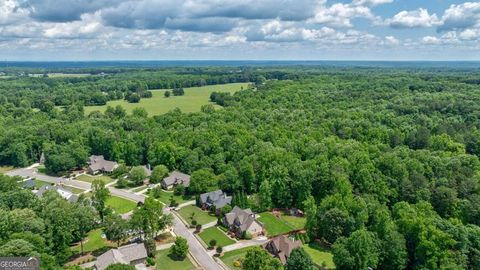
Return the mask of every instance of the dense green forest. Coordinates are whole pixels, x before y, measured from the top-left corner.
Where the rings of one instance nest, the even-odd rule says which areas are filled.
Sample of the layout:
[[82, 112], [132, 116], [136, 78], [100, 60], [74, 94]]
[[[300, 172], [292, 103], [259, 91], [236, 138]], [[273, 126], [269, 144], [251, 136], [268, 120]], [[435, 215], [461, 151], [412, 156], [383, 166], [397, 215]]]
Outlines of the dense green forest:
[[[307, 231], [311, 239], [317, 239], [332, 248], [337, 269], [480, 269], [480, 76], [474, 70], [283, 67], [270, 68], [181, 68], [158, 70], [129, 70], [79, 78], [41, 78], [15, 77], [0, 80], [0, 164], [21, 167], [37, 161], [43, 151], [47, 169], [50, 173], [62, 173], [84, 165], [89, 154], [99, 154], [130, 166], [147, 164], [162, 165], [194, 175], [202, 175], [188, 192], [196, 194], [217, 188], [233, 193], [242, 190], [249, 195], [250, 207], [257, 212], [276, 207], [299, 207], [307, 214]], [[96, 97], [111, 99], [123, 98], [127, 93], [151, 89], [195, 86], [229, 82], [253, 82], [256, 88], [242, 90], [232, 95], [213, 93], [210, 99], [225, 108], [215, 110], [207, 104], [199, 113], [185, 114], [178, 110], [150, 118], [145, 110], [137, 109], [129, 115], [120, 107], [110, 108], [104, 113], [94, 112], [84, 115], [84, 105], [97, 104]], [[10, 212], [29, 211], [31, 203], [11, 203], [14, 188], [0, 186], [0, 211]], [[46, 253], [55, 257], [57, 250], [56, 241]], [[49, 218], [48, 208], [36, 212], [40, 217]], [[0, 245], [14, 238], [3, 232]], [[40, 229], [26, 226], [25, 231], [34, 234]], [[50, 241], [51, 234], [45, 234], [45, 240]], [[69, 239], [76, 238], [74, 230]]]

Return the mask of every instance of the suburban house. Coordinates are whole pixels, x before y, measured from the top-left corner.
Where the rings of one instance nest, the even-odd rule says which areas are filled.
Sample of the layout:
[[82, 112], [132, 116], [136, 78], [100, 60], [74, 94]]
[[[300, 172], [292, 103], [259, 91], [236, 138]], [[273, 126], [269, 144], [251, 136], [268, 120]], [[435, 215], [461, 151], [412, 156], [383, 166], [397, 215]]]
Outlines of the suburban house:
[[119, 263], [124, 264], [135, 266], [141, 264], [145, 264], [147, 257], [147, 251], [143, 243], [136, 243], [116, 248], [118, 249], [111, 249], [108, 251], [97, 257], [95, 264], [95, 270], [102, 270], [106, 268], [110, 265]]
[[257, 220], [254, 213], [249, 209], [242, 209], [235, 205], [231, 212], [227, 213], [223, 219], [223, 224], [233, 232], [235, 233], [237, 237], [242, 237], [245, 233], [249, 233], [252, 237], [256, 237], [264, 234], [264, 227], [262, 223]]
[[149, 177], [150, 177], [152, 173], [151, 168], [150, 170], [150, 165], [144, 166], [146, 165], [142, 166], [148, 178]]
[[93, 155], [89, 157], [89, 162], [88, 160], [89, 165], [87, 169], [88, 173], [92, 174], [93, 175], [99, 173], [111, 173], [119, 166], [117, 162], [105, 160], [102, 154], [99, 156]]
[[230, 204], [232, 200], [232, 196], [228, 196], [221, 190], [217, 190], [211, 192], [200, 194], [199, 201], [198, 203], [201, 205], [202, 209], [210, 209], [211, 207], [215, 207], [218, 215], [220, 213], [220, 209], [226, 205]]
[[280, 235], [271, 239], [271, 240], [264, 245], [264, 248], [273, 256], [277, 258], [284, 264], [285, 264], [292, 251], [296, 248], [298, 248], [302, 246], [302, 242], [299, 240], [295, 240], [288, 237], [284, 235]]
[[35, 188], [35, 181], [34, 183], [33, 179], [28, 179], [24, 181], [23, 180], [22, 187], [24, 188], [31, 189]]
[[45, 192], [50, 190], [54, 190], [55, 191], [63, 198], [70, 202], [75, 202], [78, 200], [78, 196], [75, 194], [70, 190], [60, 186], [48, 185], [44, 185], [37, 191], [35, 193], [37, 197], [42, 198]]
[[182, 185], [186, 187], [188, 187], [190, 183], [190, 175], [185, 174], [177, 171], [172, 171], [169, 175], [162, 180], [161, 184], [162, 188], [163, 188], [167, 190], [171, 189], [175, 186], [178, 185]]

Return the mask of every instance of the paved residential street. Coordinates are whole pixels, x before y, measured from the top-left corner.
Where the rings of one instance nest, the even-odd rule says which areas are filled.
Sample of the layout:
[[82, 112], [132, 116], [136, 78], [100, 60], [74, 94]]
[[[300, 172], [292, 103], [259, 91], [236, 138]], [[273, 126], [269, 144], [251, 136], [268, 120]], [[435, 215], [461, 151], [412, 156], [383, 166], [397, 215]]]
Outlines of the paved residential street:
[[[174, 223], [173, 227], [174, 233], [187, 239], [191, 254], [205, 270], [226, 270], [214, 261], [214, 260], [207, 252], [200, 243], [188, 229], [181, 220], [166, 207], [164, 209], [164, 213], [173, 215], [174, 219]], [[27, 168], [23, 168], [10, 171], [6, 174], [10, 176], [21, 176], [27, 178], [32, 177], [47, 182], [51, 183], [68, 185], [74, 187], [87, 190], [90, 190], [91, 186], [90, 183], [74, 180], [70, 180], [60, 177], [53, 177], [38, 173], [36, 168], [32, 167]], [[111, 194], [138, 202], [144, 202], [145, 196], [141, 194], [136, 194], [123, 190], [108, 186]]]

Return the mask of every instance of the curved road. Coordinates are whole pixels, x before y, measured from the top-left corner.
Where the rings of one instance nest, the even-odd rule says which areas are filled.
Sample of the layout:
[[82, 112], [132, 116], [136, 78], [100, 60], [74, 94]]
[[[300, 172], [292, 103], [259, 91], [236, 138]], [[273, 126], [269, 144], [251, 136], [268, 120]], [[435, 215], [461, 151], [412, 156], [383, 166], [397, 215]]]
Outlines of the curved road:
[[[172, 214], [174, 221], [173, 229], [174, 233], [187, 239], [190, 252], [192, 255], [203, 268], [207, 270], [226, 270], [215, 262], [213, 258], [206, 251], [201, 244], [176, 215]], [[20, 176], [26, 178], [35, 178], [47, 182], [57, 184], [61, 184], [87, 190], [91, 190], [91, 185], [90, 183], [59, 177], [54, 177], [38, 173], [34, 165], [30, 166], [32, 167], [18, 169], [7, 172], [6, 175], [13, 176]], [[110, 191], [113, 195], [121, 197], [138, 202], [144, 202], [145, 199], [145, 195], [136, 194], [109, 186], [107, 186]], [[164, 214], [171, 214], [170, 210], [164, 207]]]

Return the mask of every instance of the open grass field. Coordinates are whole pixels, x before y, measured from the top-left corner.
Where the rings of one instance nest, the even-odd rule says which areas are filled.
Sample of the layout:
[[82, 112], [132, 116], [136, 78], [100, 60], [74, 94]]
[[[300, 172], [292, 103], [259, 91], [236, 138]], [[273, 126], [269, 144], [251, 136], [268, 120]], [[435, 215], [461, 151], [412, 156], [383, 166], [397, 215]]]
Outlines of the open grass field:
[[78, 176], [77, 175], [76, 180], [77, 180], [85, 182], [92, 183], [94, 180], [99, 179], [103, 180], [105, 184], [107, 184], [114, 181], [111, 177], [103, 175], [101, 176], [92, 176], [85, 174], [83, 174]]
[[167, 250], [162, 250], [157, 252], [156, 257], [156, 266], [155, 264], [156, 269], [161, 270], [167, 269], [178, 270], [195, 270], [196, 268], [193, 264], [188, 257], [183, 260], [179, 261], [172, 258], [169, 253], [169, 249], [165, 249]]
[[279, 218], [282, 220], [288, 225], [295, 229], [296, 230], [304, 229], [306, 224], [306, 218], [304, 217], [299, 217], [293, 216], [283, 215]]
[[182, 216], [184, 220], [191, 224], [192, 218], [192, 213], [194, 213], [193, 219], [194, 219], [198, 222], [196, 223], [203, 225], [217, 220], [218, 219], [214, 216], [209, 215], [209, 213], [193, 205], [189, 205], [182, 208], [178, 211], [181, 216]]
[[272, 213], [268, 212], [264, 212], [259, 214], [261, 216], [257, 219], [264, 224], [266, 229], [269, 236], [274, 236], [286, 233], [295, 230], [295, 228], [288, 224], [283, 220], [280, 218], [275, 217]]
[[327, 269], [335, 269], [335, 265], [333, 261], [333, 254], [319, 245], [315, 243], [311, 243], [307, 245], [303, 245], [304, 250], [309, 254], [313, 261], [318, 266], [320, 266], [324, 265]]
[[217, 243], [216, 246], [220, 246], [222, 247], [230, 245], [235, 243], [235, 241], [226, 236], [225, 233], [216, 227], [211, 227], [204, 230], [200, 233], [199, 232], [199, 236], [207, 245], [208, 246], [211, 240], [216, 240]]
[[0, 166], [0, 174], [2, 174], [14, 169], [12, 166]]
[[160, 197], [156, 198], [160, 201], [166, 205], [170, 205], [171, 196], [173, 195], [174, 200], [178, 203], [181, 204], [190, 200], [194, 200], [196, 198], [187, 196], [182, 196], [174, 195], [174, 193], [165, 191], [162, 190], [160, 193]]
[[130, 114], [134, 108], [141, 107], [145, 108], [150, 116], [164, 114], [178, 107], [183, 112], [200, 112], [201, 106], [212, 103], [209, 100], [210, 94], [215, 91], [218, 92], [228, 92], [232, 93], [241, 90], [242, 86], [245, 90], [249, 83], [231, 83], [233, 84], [215, 85], [200, 87], [184, 88], [185, 94], [184, 96], [171, 96], [165, 99], [164, 94], [167, 89], [157, 90], [151, 90], [153, 97], [143, 99], [138, 103], [129, 103], [124, 100], [117, 100], [108, 102], [107, 105], [99, 106], [88, 106], [84, 107], [85, 113], [87, 114], [93, 111], [105, 111], [108, 105], [114, 107], [120, 104]]
[[122, 198], [114, 196], [109, 196], [111, 197], [107, 199], [106, 204], [108, 206], [112, 208], [118, 214], [124, 214], [129, 212], [135, 209], [137, 205], [135, 202]]
[[[83, 244], [84, 248], [84, 252], [89, 252], [94, 251], [107, 246], [112, 247], [116, 247], [116, 245], [105, 238], [101, 237], [102, 233], [102, 229], [97, 229], [89, 232], [86, 239], [84, 239], [84, 243]], [[75, 252], [76, 253], [82, 252], [81, 251], [81, 247], [79, 242], [78, 244], [70, 248]]]
[[238, 269], [242, 269], [242, 267], [236, 267], [233, 265], [235, 261], [240, 260], [238, 259], [244, 258], [248, 250], [254, 248], [252, 247], [247, 247], [245, 248], [239, 249], [224, 253], [224, 255], [220, 258], [230, 269], [234, 270]]

